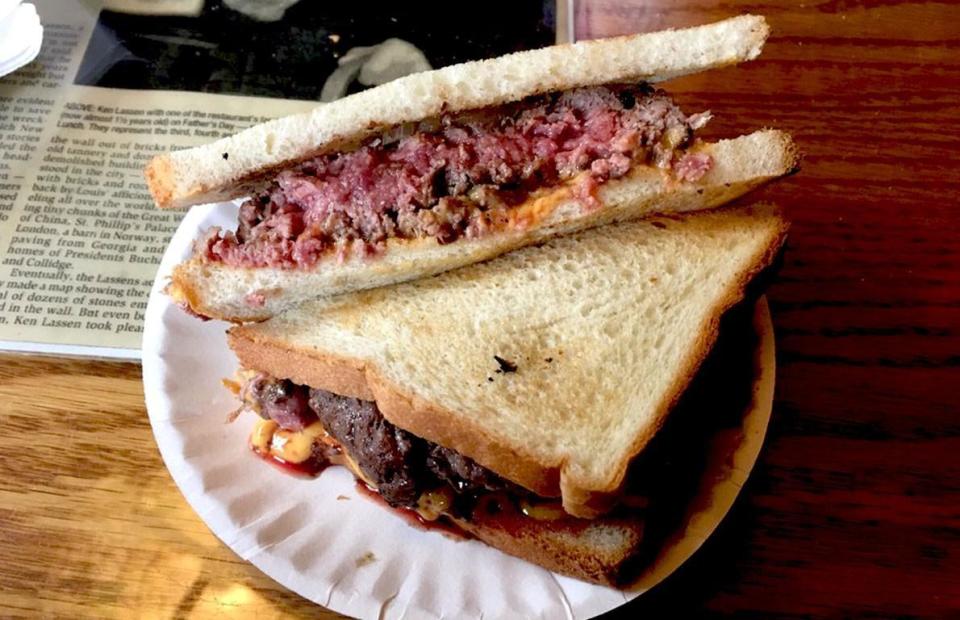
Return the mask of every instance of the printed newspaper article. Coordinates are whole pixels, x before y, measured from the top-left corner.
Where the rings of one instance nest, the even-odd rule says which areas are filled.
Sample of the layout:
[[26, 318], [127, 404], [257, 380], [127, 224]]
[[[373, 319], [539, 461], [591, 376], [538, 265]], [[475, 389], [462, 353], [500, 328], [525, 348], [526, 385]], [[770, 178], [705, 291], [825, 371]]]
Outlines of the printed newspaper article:
[[146, 303], [157, 265], [183, 213], [156, 211], [143, 183], [142, 170], [147, 160], [157, 153], [206, 142], [274, 117], [310, 109], [316, 102], [162, 90], [126, 90], [73, 84], [82, 63], [95, 67], [97, 50], [86, 49], [98, 16], [85, 4], [64, 1], [39, 5], [45, 32], [42, 53], [34, 63], [0, 80], [0, 341], [1, 348], [137, 358]]

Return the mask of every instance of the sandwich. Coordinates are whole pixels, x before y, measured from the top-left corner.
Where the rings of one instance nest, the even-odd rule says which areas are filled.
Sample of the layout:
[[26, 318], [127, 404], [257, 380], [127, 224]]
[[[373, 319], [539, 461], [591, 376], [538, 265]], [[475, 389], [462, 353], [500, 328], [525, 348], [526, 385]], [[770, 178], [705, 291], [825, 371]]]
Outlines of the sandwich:
[[685, 113], [656, 83], [675, 77], [755, 59], [770, 31], [763, 17], [746, 15], [703, 26], [543, 48], [408, 76], [316, 108], [308, 113], [267, 122], [211, 144], [156, 157], [146, 166], [146, 180], [157, 205], [167, 209], [242, 198], [235, 230], [210, 229], [198, 242], [192, 257], [175, 269], [167, 291], [179, 304], [198, 315], [238, 322], [264, 320], [302, 301], [417, 279], [488, 259], [556, 236], [641, 217], [716, 207], [794, 169], [798, 157], [789, 135], [777, 130], [760, 130], [745, 136], [708, 143], [696, 136], [712, 115], [708, 112]]
[[[722, 315], [744, 299], [748, 285], [770, 266], [784, 242], [787, 224], [775, 207], [757, 206], [648, 218], [561, 236], [487, 261], [411, 282], [309, 301], [263, 322], [232, 326], [227, 339], [240, 364], [239, 379], [229, 384], [242, 402], [237, 414], [256, 421], [250, 444], [261, 456], [301, 472], [317, 473], [330, 464], [347, 466], [362, 486], [392, 507], [432, 523], [443, 523], [501, 550], [560, 573], [603, 584], [622, 585], [646, 541], [645, 526], [658, 507], [627, 481], [715, 343]], [[639, 475], [651, 481], [666, 475], [647, 462]], [[723, 385], [723, 397], [735, 387]]]

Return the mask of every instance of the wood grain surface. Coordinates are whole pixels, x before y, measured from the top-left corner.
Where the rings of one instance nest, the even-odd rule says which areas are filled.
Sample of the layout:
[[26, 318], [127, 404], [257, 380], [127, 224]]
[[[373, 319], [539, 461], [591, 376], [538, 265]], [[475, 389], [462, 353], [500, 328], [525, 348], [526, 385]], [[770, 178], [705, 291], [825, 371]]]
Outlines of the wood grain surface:
[[[727, 136], [769, 125], [791, 131], [806, 154], [801, 173], [754, 195], [783, 205], [794, 223], [783, 267], [769, 294], [778, 335], [778, 392], [768, 442], [748, 485], [729, 517], [701, 551], [661, 586], [615, 613], [615, 617], [872, 618], [960, 618], [960, 191], [960, 7], [950, 3], [842, 0], [795, 2], [724, 2], [595, 0], [578, 4], [574, 21], [580, 38], [699, 23], [748, 11], [767, 15], [774, 33], [758, 62], [678, 80], [667, 86], [688, 112], [709, 108], [716, 114], [708, 135]], [[84, 617], [340, 617], [301, 600], [244, 563], [217, 540], [187, 506], [163, 467], [148, 426], [137, 365], [0, 356], [0, 616]]]
[[793, 224], [783, 267], [769, 293], [778, 339], [778, 388], [769, 440], [751, 479], [732, 514], [700, 553], [664, 584], [622, 612], [623, 617], [689, 617], [695, 614], [755, 618], [792, 617], [960, 617], [960, 182], [954, 171], [960, 150], [960, 6], [950, 3], [840, 0], [800, 2], [666, 2], [597, 0], [583, 4], [575, 17], [578, 36], [603, 36], [698, 22], [746, 11], [766, 14], [774, 32], [760, 59], [741, 67], [686, 78], [667, 86], [688, 111], [707, 107], [716, 114], [710, 131], [725, 136], [769, 125], [791, 131], [805, 154], [801, 172], [754, 195], [783, 205]]

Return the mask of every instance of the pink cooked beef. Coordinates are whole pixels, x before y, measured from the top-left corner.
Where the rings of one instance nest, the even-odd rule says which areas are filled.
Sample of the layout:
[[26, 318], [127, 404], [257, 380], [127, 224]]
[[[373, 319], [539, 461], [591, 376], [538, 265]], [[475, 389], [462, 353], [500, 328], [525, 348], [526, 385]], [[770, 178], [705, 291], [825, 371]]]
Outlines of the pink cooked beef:
[[406, 136], [392, 141], [377, 138], [351, 152], [323, 155], [280, 173], [265, 191], [242, 204], [237, 233], [214, 231], [204, 240], [202, 250], [207, 259], [237, 266], [309, 267], [329, 250], [377, 254], [389, 238], [433, 238], [447, 244], [461, 237], [476, 237], [505, 220], [511, 206], [523, 201], [531, 189], [551, 186], [580, 175], [574, 194], [588, 205], [595, 203], [595, 190], [606, 180], [623, 176], [637, 160], [669, 170], [681, 181], [694, 181], [707, 172], [713, 164], [708, 157], [679, 151], [710, 118], [707, 112], [686, 117], [664, 92], [642, 85], [634, 87], [595, 87], [544, 95], [494, 109], [444, 116], [431, 126], [423, 123]]

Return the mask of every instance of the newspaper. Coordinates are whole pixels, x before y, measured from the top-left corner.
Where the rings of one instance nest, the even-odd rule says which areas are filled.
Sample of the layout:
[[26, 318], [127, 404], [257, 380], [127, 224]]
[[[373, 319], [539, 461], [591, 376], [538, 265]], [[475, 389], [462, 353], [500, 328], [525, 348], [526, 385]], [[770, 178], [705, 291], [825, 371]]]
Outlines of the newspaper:
[[[37, 5], [44, 28], [44, 43], [37, 61], [0, 80], [0, 349], [138, 360], [146, 301], [160, 258], [183, 213], [155, 210], [142, 178], [143, 165], [156, 154], [209, 141], [274, 117], [305, 111], [324, 101], [397, 76], [388, 68], [381, 77], [363, 67], [365, 59], [382, 56], [385, 46], [358, 45], [342, 55], [343, 34], [320, 24], [309, 27], [312, 14], [294, 0], [76, 0], [40, 0]], [[410, 65], [420, 69], [465, 59], [445, 51], [428, 54], [391, 33], [397, 19], [386, 15], [368, 25], [391, 51], [419, 54]], [[469, 50], [476, 58], [518, 47], [534, 47], [552, 42], [552, 30], [544, 41], [543, 27], [554, 28], [549, 19], [492, 50]], [[287, 41], [292, 23], [299, 39]]]

